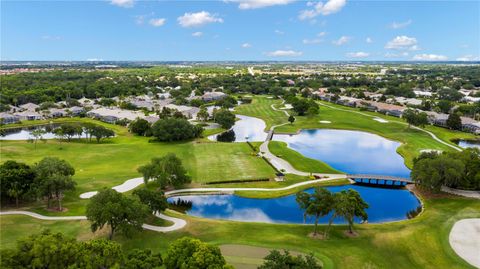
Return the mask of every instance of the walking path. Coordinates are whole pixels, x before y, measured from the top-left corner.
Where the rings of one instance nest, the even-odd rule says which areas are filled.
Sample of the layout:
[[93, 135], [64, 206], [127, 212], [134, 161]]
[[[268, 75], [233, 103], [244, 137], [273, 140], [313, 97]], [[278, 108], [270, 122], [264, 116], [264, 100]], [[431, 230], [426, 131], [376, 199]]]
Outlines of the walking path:
[[453, 250], [462, 258], [470, 264], [475, 267], [480, 268], [480, 218], [474, 219], [465, 219], [457, 221], [452, 228], [449, 237], [449, 242]]
[[[165, 192], [165, 196], [170, 196], [183, 193], [206, 192], [227, 192], [232, 193], [236, 191], [265, 191], [267, 192], [287, 190], [306, 185], [313, 184], [323, 181], [345, 178], [345, 175], [337, 175], [337, 177], [333, 177], [326, 179], [321, 179], [302, 182], [279, 188], [198, 188], [182, 189]], [[161, 213], [156, 213], [155, 216], [162, 219], [173, 222], [173, 225], [165, 227], [146, 224], [141, 225], [144, 229], [159, 232], [172, 232], [181, 229], [186, 226], [187, 222], [182, 219], [168, 216]], [[1, 211], [0, 215], [25, 215], [42, 220], [87, 220], [86, 216], [45, 216], [37, 213], [26, 211]]]
[[[456, 195], [470, 198], [479, 199], [480, 199], [480, 191], [472, 191], [456, 189], [447, 187], [448, 186], [442, 186], [441, 189], [444, 193], [445, 192]], [[480, 253], [479, 254], [480, 256]]]

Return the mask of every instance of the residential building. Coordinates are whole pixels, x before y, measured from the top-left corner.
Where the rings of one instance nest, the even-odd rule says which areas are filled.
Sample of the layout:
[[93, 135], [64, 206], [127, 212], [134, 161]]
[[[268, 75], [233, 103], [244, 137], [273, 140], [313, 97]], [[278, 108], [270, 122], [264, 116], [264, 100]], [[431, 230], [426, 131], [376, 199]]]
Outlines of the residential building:
[[21, 110], [32, 111], [36, 111], [40, 106], [33, 103], [27, 103], [19, 106]]
[[20, 121], [20, 117], [17, 116], [9, 113], [2, 113], [4, 112], [0, 113], [0, 123], [3, 124], [9, 124], [18, 123]]
[[227, 95], [225, 93], [221, 92], [217, 92], [211, 91], [213, 92], [205, 92], [202, 96], [202, 100], [206, 102], [214, 101], [222, 99], [226, 97]]

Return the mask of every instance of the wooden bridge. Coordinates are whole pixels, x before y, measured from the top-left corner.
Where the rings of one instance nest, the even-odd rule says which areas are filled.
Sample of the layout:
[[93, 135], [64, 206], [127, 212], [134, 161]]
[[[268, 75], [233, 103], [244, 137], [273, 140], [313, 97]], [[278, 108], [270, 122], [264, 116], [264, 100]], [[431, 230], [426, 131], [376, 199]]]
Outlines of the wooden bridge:
[[355, 183], [359, 184], [368, 185], [373, 185], [389, 187], [401, 187], [413, 183], [411, 180], [412, 179], [399, 177], [380, 175], [355, 174], [350, 174], [346, 177], [351, 179], [356, 182]]

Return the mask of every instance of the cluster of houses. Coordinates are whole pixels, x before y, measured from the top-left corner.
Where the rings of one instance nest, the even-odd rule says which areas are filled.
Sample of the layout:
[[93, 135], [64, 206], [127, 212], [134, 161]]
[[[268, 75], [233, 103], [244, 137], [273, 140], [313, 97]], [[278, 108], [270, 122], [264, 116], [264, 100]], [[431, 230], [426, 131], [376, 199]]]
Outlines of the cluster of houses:
[[[324, 89], [322, 89], [311, 93], [320, 99], [326, 101], [346, 106], [353, 107], [362, 108], [369, 111], [376, 112], [391, 116], [402, 117], [403, 113], [408, 107], [402, 105], [390, 104], [390, 103], [367, 100], [345, 96], [339, 96], [338, 99], [334, 97], [335, 95], [329, 93]], [[480, 122], [468, 117], [460, 117], [462, 122], [462, 127], [463, 131], [480, 134]], [[429, 121], [431, 124], [443, 127], [447, 127], [446, 123], [449, 115], [430, 111], [426, 111]]]
[[[118, 103], [127, 102], [134, 106], [144, 110], [135, 110], [123, 109], [118, 106], [104, 106], [96, 102], [100, 100], [94, 100], [86, 98], [77, 99], [79, 106], [65, 107], [67, 104], [63, 101], [56, 103], [56, 107], [41, 110], [39, 105], [31, 103], [24, 104], [17, 107], [11, 105], [9, 111], [0, 113], [0, 123], [7, 124], [17, 123], [24, 120], [40, 120], [49, 118], [68, 117], [80, 116], [82, 113], [86, 116], [110, 123], [115, 123], [121, 120], [133, 121], [139, 117], [153, 123], [160, 118], [154, 113], [149, 112], [160, 111], [164, 108], [180, 111], [186, 117], [190, 119], [195, 119], [200, 109], [197, 107], [173, 104], [174, 100], [170, 97], [169, 93], [160, 93], [156, 95], [150, 95], [132, 96], [122, 99], [118, 97], [111, 98]], [[209, 102], [225, 98], [227, 95], [222, 92], [213, 92], [207, 92], [201, 96], [192, 96], [192, 99], [201, 99], [206, 102]]]
[[[0, 113], [0, 120], [2, 124], [8, 124], [17, 123], [23, 120], [40, 120], [48, 118], [52, 118], [72, 116], [78, 116], [85, 111], [85, 108], [77, 106], [70, 107], [66, 108], [51, 108], [41, 111], [39, 105], [32, 103], [27, 103], [16, 107], [18, 106], [10, 106], [9, 111], [3, 112]], [[63, 105], [59, 103], [58, 106]]]

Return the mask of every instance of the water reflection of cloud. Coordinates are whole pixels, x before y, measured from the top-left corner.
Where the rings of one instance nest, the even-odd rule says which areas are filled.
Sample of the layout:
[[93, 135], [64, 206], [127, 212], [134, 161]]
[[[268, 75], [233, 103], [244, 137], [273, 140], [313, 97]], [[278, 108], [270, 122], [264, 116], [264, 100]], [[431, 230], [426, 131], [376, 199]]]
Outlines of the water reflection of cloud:
[[191, 195], [187, 196], [179, 196], [172, 198], [174, 201], [181, 200], [187, 201], [191, 201], [194, 206], [211, 206], [213, 205], [218, 206], [222, 206], [226, 205], [230, 203], [231, 196], [229, 195], [200, 195], [196, 196]]
[[230, 220], [249, 222], [255, 222], [274, 223], [275, 221], [270, 218], [265, 212], [260, 209], [256, 208], [246, 208], [244, 209], [238, 209], [234, 210], [231, 214], [221, 216], [220, 214], [213, 218], [216, 218]]
[[405, 167], [403, 159], [396, 151], [400, 143], [386, 139], [377, 135], [364, 132], [341, 130], [318, 129], [316, 130], [305, 130], [296, 135], [291, 136], [287, 135], [274, 135], [274, 140], [279, 141], [286, 142], [290, 148], [298, 152], [307, 157], [323, 161], [340, 170], [350, 173], [377, 173], [400, 176], [408, 176], [409, 170]]

